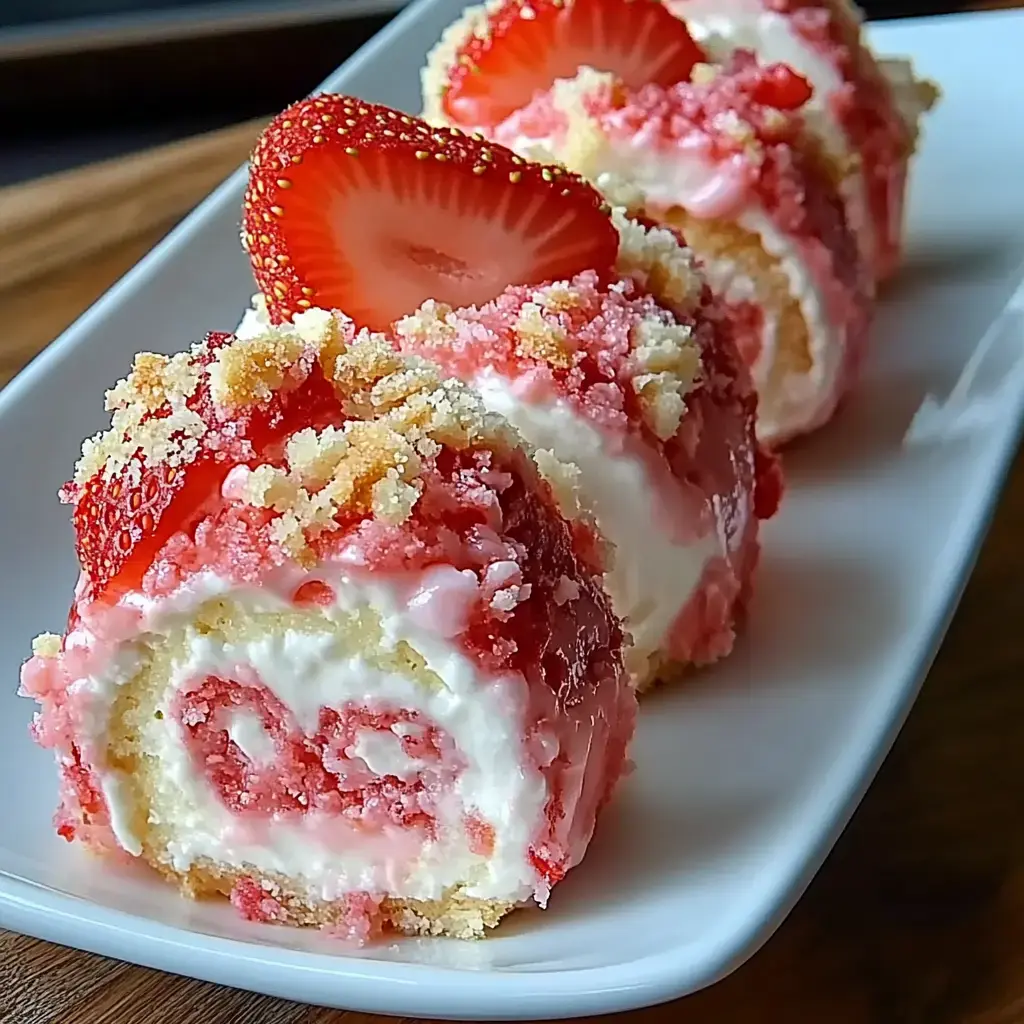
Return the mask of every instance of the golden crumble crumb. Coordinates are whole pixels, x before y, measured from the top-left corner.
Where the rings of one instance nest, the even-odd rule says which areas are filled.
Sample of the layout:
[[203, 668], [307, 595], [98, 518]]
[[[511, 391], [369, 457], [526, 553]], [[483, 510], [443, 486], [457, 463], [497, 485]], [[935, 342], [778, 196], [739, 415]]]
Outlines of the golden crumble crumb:
[[453, 310], [449, 305], [429, 299], [415, 312], [397, 321], [393, 328], [399, 336], [424, 347], [443, 347], [451, 342], [456, 337], [456, 329], [450, 319]]
[[623, 210], [617, 208], [612, 210], [612, 219], [621, 236], [617, 264], [618, 271], [633, 278], [672, 310], [686, 314], [692, 313], [700, 304], [704, 287], [704, 280], [699, 270], [692, 250], [682, 245], [671, 231], [661, 228], [648, 229], [628, 217]]
[[645, 421], [659, 438], [667, 440], [676, 434], [685, 410], [685, 397], [694, 385], [701, 366], [700, 354], [689, 326], [666, 322], [649, 316], [634, 328], [634, 357], [640, 372], [633, 379], [633, 385], [640, 401]]
[[580, 295], [564, 282], [557, 282], [535, 290], [532, 296], [533, 301], [543, 308], [552, 312], [567, 312], [579, 307], [581, 303]]
[[236, 409], [266, 401], [284, 384], [287, 372], [298, 360], [304, 349], [303, 341], [293, 332], [277, 331], [235, 341], [219, 350], [209, 369], [211, 396], [217, 405], [230, 409]]
[[358, 392], [368, 390], [384, 376], [404, 368], [405, 362], [384, 335], [362, 331], [348, 348], [338, 355], [333, 365], [331, 375], [337, 386], [348, 392]]
[[528, 302], [523, 304], [512, 328], [517, 337], [516, 351], [521, 355], [542, 359], [555, 368], [569, 369], [573, 363], [573, 347], [569, 344], [566, 332], [561, 326], [544, 318], [541, 307], [538, 303]]
[[437, 387], [441, 381], [437, 367], [427, 363], [416, 361], [410, 356], [407, 361], [413, 364], [404, 369], [389, 374], [383, 377], [372, 386], [369, 393], [369, 400], [374, 409], [380, 411], [387, 411], [399, 405], [417, 393]]
[[62, 639], [60, 635], [52, 633], [43, 633], [32, 639], [32, 650], [34, 655], [43, 658], [50, 659], [55, 658], [60, 655], [62, 647]]
[[409, 517], [419, 496], [419, 490], [413, 485], [403, 480], [395, 468], [388, 470], [384, 477], [375, 483], [372, 490], [372, 508], [377, 517], [387, 522], [400, 523]]
[[243, 490], [243, 495], [247, 503], [260, 508], [271, 508], [283, 513], [291, 509], [298, 498], [299, 484], [285, 471], [269, 465], [260, 465], [247, 476]]
[[580, 484], [581, 472], [577, 464], [561, 461], [552, 449], [539, 449], [534, 452], [534, 461], [541, 476], [549, 484], [556, 501], [564, 516], [570, 520], [582, 518], [583, 506], [580, 497]]
[[286, 446], [286, 457], [290, 468], [298, 477], [301, 484], [309, 489], [317, 489], [325, 485], [331, 477], [339, 461], [349, 446], [349, 442], [343, 430], [329, 426], [319, 433], [311, 428], [300, 430], [289, 439]]
[[[172, 357], [145, 352], [136, 355], [131, 372], [106, 393], [105, 408], [112, 413], [110, 428], [84, 440], [73, 480], [80, 485], [100, 472], [111, 475], [121, 470], [139, 454], [142, 459], [166, 462], [170, 465], [182, 465], [194, 458], [198, 451], [198, 440], [206, 430], [201, 418], [187, 407], [187, 401], [195, 392], [200, 377], [193, 361], [207, 350], [204, 343]], [[169, 414], [157, 419], [151, 414], [165, 407], [170, 406]]]
[[716, 65], [708, 63], [696, 63], [692, 69], [690, 79], [693, 83], [699, 86], [708, 85], [714, 82], [719, 74], [719, 69]]

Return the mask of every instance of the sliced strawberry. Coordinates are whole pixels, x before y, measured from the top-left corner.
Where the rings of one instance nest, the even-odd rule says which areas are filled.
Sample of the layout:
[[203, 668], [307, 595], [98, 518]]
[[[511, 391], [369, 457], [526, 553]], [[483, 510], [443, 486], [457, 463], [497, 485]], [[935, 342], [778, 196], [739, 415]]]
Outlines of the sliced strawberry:
[[[64, 492], [65, 500], [75, 505], [72, 517], [79, 560], [91, 583], [93, 598], [116, 599], [119, 594], [138, 586], [158, 552], [174, 533], [192, 528], [209, 511], [231, 466], [253, 452], [261, 462], [279, 459], [284, 440], [299, 429], [340, 424], [344, 418], [341, 404], [318, 364], [298, 386], [275, 393], [269, 402], [234, 415], [230, 429], [225, 431], [211, 399], [206, 375], [187, 403], [217, 434], [217, 443], [187, 464], [175, 468], [162, 463], [151, 465], [137, 458], [111, 477], [98, 473], [79, 487], [69, 483]], [[217, 332], [207, 335], [205, 352], [195, 360], [196, 366], [205, 367], [215, 358], [216, 351], [231, 340], [233, 335]], [[170, 407], [152, 413], [156, 418], [167, 414]]]
[[266, 297], [271, 321], [280, 323], [309, 306], [341, 309], [359, 325], [381, 330], [431, 298], [456, 306], [479, 304], [497, 297], [509, 284], [528, 285], [569, 278], [584, 269], [611, 270], [617, 255], [618, 237], [599, 194], [581, 179], [559, 169], [527, 163], [508, 150], [450, 129], [438, 129], [388, 108], [343, 96], [325, 95], [308, 98], [285, 111], [266, 129], [253, 155], [244, 212], [244, 235], [258, 285]]
[[174, 532], [190, 521], [195, 520], [212, 495], [216, 494], [228, 467], [211, 455], [202, 455], [194, 462], [180, 468], [159, 464], [154, 467], [143, 466], [137, 481], [132, 475], [139, 472], [139, 463], [134, 461], [109, 478], [98, 472], [79, 489], [73, 515], [78, 557], [92, 584], [94, 597], [109, 596], [137, 587], [156, 554]]
[[442, 106], [451, 122], [469, 127], [492, 127], [529, 103], [538, 92], [547, 90], [556, 79], [572, 79], [583, 65], [614, 74], [630, 89], [651, 83], [666, 86], [689, 80], [694, 65], [706, 57], [681, 20], [672, 15], [660, 0], [508, 0], [489, 16], [486, 29], [469, 37], [448, 72], [448, 83]]

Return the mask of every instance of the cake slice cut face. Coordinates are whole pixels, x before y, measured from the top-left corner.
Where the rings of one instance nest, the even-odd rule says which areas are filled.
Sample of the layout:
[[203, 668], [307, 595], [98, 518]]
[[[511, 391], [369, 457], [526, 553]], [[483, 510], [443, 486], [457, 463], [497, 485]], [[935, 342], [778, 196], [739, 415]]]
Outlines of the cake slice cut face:
[[216, 334], [174, 358], [141, 354], [131, 375], [108, 394], [112, 430], [90, 441], [63, 498], [73, 505], [82, 569], [66, 633], [39, 637], [22, 673], [22, 692], [40, 702], [34, 736], [56, 754], [61, 780], [58, 833], [104, 855], [141, 858], [193, 897], [225, 896], [250, 920], [326, 928], [340, 937], [363, 942], [390, 931], [476, 938], [517, 905], [546, 902], [551, 889], [581, 858], [624, 764], [635, 721], [635, 698], [623, 668], [623, 634], [601, 582], [598, 547], [586, 523], [568, 521], [515, 434], [463, 386], [336, 313], [314, 310], [246, 339]]

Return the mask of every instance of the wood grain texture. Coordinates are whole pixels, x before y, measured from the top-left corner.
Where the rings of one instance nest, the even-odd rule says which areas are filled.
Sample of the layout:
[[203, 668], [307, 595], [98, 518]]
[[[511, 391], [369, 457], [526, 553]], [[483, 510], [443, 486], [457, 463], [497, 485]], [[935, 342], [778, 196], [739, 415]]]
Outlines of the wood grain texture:
[[[976, 571], [911, 718], [858, 813], [797, 908], [760, 953], [721, 984], [675, 1004], [606, 1019], [627, 1024], [1021, 1024], [1024, 1019], [1024, 646], [1020, 625], [1024, 612], [1024, 456], [1018, 458]], [[151, 971], [0, 931], [0, 1024], [386, 1024], [383, 1018], [304, 1006]], [[134, 209], [88, 260], [36, 261], [20, 287], [0, 292], [0, 386], [113, 283], [217, 180], [243, 159], [256, 127], [243, 126], [219, 151], [224, 170], [208, 183], [197, 173], [164, 205], [146, 203], [141, 189], [123, 209]], [[11, 240], [32, 238], [23, 215], [11, 214], [0, 191], [0, 268], [16, 266]], [[133, 166], [149, 169], [151, 182], [167, 181], [157, 165], [141, 160]], [[44, 212], [55, 207], [42, 190], [28, 193]], [[57, 195], [75, 194], [74, 177], [62, 175]], [[117, 189], [104, 193], [117, 205]]]
[[80, 264], [82, 260], [109, 247], [137, 237], [182, 215], [244, 161], [266, 120], [261, 118], [122, 158], [0, 189], [0, 287], [8, 289], [65, 266]]

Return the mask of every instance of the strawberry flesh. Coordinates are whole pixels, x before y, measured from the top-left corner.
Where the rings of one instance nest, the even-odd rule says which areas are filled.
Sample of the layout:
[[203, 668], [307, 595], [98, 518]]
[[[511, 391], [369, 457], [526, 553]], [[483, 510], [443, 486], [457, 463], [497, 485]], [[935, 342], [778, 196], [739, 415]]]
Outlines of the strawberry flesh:
[[658, 0], [529, 0], [508, 0], [489, 17], [486, 31], [470, 36], [450, 68], [443, 104], [446, 115], [456, 125], [485, 128], [495, 126], [553, 84], [556, 79], [572, 79], [583, 65], [613, 74], [629, 89], [652, 83], [666, 87], [689, 79], [694, 65], [706, 57], [683, 23]]
[[430, 298], [454, 306], [479, 305], [498, 296], [506, 287], [566, 279], [587, 268], [610, 273], [618, 253], [618, 235], [597, 192], [577, 176], [558, 169], [527, 163], [507, 149], [449, 129], [438, 129], [390, 109], [343, 96], [321, 95], [302, 101], [282, 113], [265, 131], [254, 152], [245, 204], [243, 232], [258, 286], [266, 297], [270, 319], [279, 324], [309, 306], [341, 309], [360, 327], [383, 330]]
[[137, 483], [130, 479], [140, 464], [134, 461], [109, 478], [99, 473], [86, 482], [79, 491], [73, 515], [78, 557], [91, 581], [94, 595], [112, 597], [138, 586], [146, 570], [161, 547], [182, 524], [195, 519], [212, 494], [216, 493], [228, 467], [206, 454], [182, 469], [161, 464], [151, 467], [143, 465]]
[[[98, 473], [79, 486], [68, 484], [62, 495], [74, 507], [72, 516], [79, 560], [91, 583], [91, 597], [115, 601], [121, 594], [140, 586], [143, 576], [165, 543], [177, 532], [193, 528], [219, 498], [221, 486], [231, 466], [255, 456], [261, 461], [280, 462], [285, 440], [300, 428], [338, 426], [344, 418], [341, 404], [318, 364], [303, 381], [293, 388], [276, 393], [267, 403], [235, 415], [231, 431], [223, 431], [211, 398], [205, 374], [188, 404], [218, 436], [218, 444], [201, 450], [196, 459], [178, 467], [149, 463], [138, 455], [113, 475]], [[206, 338], [206, 352], [195, 360], [199, 367], [212, 362], [217, 349], [230, 341], [233, 335], [213, 332]], [[168, 414], [167, 407], [152, 414], [157, 417]]]
[[811, 98], [813, 91], [809, 81], [785, 64], [776, 64], [764, 69], [764, 73], [754, 92], [754, 98], [757, 102], [781, 111], [798, 110]]

